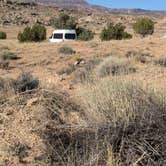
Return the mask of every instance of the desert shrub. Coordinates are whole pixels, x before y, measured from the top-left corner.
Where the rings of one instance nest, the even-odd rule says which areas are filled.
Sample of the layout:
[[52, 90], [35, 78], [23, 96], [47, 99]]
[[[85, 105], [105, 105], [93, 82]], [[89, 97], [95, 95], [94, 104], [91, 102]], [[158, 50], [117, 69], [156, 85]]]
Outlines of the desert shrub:
[[154, 56], [147, 52], [137, 51], [132, 50], [134, 51], [128, 51], [125, 56], [128, 58], [131, 58], [139, 56], [139, 55], [143, 57], [150, 57]]
[[57, 74], [61, 75], [65, 74], [69, 75], [75, 71], [76, 69], [77, 68], [73, 65], [69, 65], [69, 66], [63, 68], [57, 71]]
[[94, 116], [95, 117], [92, 117], [97, 119], [97, 121], [94, 120], [94, 122], [100, 121], [98, 122], [104, 121], [101, 123], [106, 123], [108, 122], [112, 124], [116, 125], [119, 123], [124, 123], [129, 122], [130, 118], [135, 118], [136, 114], [141, 114], [146, 113], [143, 111], [148, 111], [153, 110], [155, 109], [153, 101], [157, 104], [156, 101], [151, 100], [150, 98], [153, 97], [156, 99], [154, 96], [151, 96], [151, 92], [145, 92], [139, 84], [139, 83], [125, 80], [118, 78], [105, 78], [103, 79], [97, 79], [96, 83], [83, 85], [83, 86], [80, 92], [82, 101], [86, 102], [85, 105], [89, 118], [93, 118], [90, 116]]
[[[162, 139], [165, 128], [165, 120], [163, 117], [165, 113], [166, 107], [166, 103], [165, 101], [166, 97], [163, 92], [156, 89], [152, 89], [145, 87], [136, 81], [132, 81], [116, 78], [117, 79], [107, 78], [104, 79], [96, 80], [96, 82], [85, 84], [79, 90], [80, 98], [80, 102], [83, 107], [88, 119], [91, 124], [106, 127], [110, 126], [110, 140], [114, 139], [116, 144], [118, 140], [118, 145], [116, 148], [116, 152], [120, 151], [120, 156], [124, 165], [129, 165], [132, 163], [133, 166], [136, 161], [142, 165], [159, 165], [164, 162], [165, 154], [165, 147], [163, 150], [163, 146], [164, 140]], [[145, 155], [143, 160], [137, 160], [140, 156]], [[119, 131], [118, 135], [120, 135], [116, 137], [116, 133]], [[156, 149], [156, 153], [152, 150]]]
[[18, 37], [17, 37], [20, 42], [31, 41], [31, 27], [28, 27], [28, 26], [24, 28], [23, 32], [19, 32]]
[[33, 42], [38, 42], [42, 41], [46, 39], [46, 28], [44, 26], [37, 24], [36, 24], [31, 27], [27, 27], [22, 31], [24, 32], [19, 32], [18, 36], [18, 40], [21, 42], [30, 42], [35, 41]]
[[152, 35], [154, 32], [154, 23], [151, 19], [147, 18], [141, 18], [137, 20], [135, 24], [134, 22], [133, 28], [135, 32], [143, 36], [144, 37], [147, 35]]
[[6, 100], [6, 98], [7, 98], [14, 94], [15, 92], [15, 86], [16, 88], [15, 80], [8, 78], [1, 78], [0, 76], [0, 103]]
[[119, 75], [131, 73], [136, 71], [136, 70], [133, 66], [129, 61], [129, 60], [123, 58], [119, 58], [110, 56], [110, 57], [105, 58], [101, 64], [99, 64], [96, 68], [96, 74], [100, 77], [102, 77], [110, 75]]
[[150, 58], [154, 56], [152, 55], [151, 54], [147, 52], [137, 51], [128, 51], [125, 56], [128, 58], [133, 58], [137, 61], [142, 63], [146, 63], [149, 57]]
[[67, 46], [63, 46], [59, 48], [58, 52], [62, 54], [67, 54], [65, 55], [70, 54], [75, 54], [75, 52], [71, 47]]
[[4, 45], [0, 45], [0, 50], [9, 50], [9, 47]]
[[74, 18], [65, 13], [62, 13], [58, 16], [60, 17], [52, 20], [51, 21], [53, 26], [58, 29], [75, 29], [77, 24]]
[[82, 66], [78, 66], [76, 69], [75, 74], [74, 72], [75, 77], [74, 82], [82, 82], [93, 81], [93, 71], [96, 66], [102, 61], [102, 58], [97, 56], [92, 58], [87, 59], [83, 65]]
[[94, 38], [94, 34], [91, 30], [80, 27], [79, 27], [76, 29], [78, 40], [88, 41], [93, 39]]
[[5, 60], [3, 61], [8, 60], [16, 60], [18, 58], [16, 54], [12, 52], [3, 52], [0, 56], [1, 60]]
[[32, 26], [31, 31], [31, 35], [32, 39], [31, 40], [36, 42], [45, 40], [46, 38], [46, 28], [44, 26], [37, 24], [36, 24]]
[[155, 64], [158, 65], [163, 66], [161, 67], [166, 67], [166, 57], [162, 57], [160, 58], [156, 60], [155, 59]]
[[104, 28], [101, 33], [100, 36], [101, 40], [109, 40], [113, 39], [117, 40], [128, 39], [132, 38], [132, 35], [126, 32], [125, 33], [125, 29], [126, 27], [120, 23], [119, 23], [115, 25], [112, 23], [108, 25], [107, 28]]
[[0, 32], [0, 39], [6, 39], [7, 37], [6, 33], [1, 31]]
[[33, 77], [34, 76], [30, 73], [22, 73], [21, 76], [20, 74], [16, 80], [17, 91], [20, 92], [24, 92], [28, 90], [32, 90], [38, 88], [39, 84], [39, 80]]

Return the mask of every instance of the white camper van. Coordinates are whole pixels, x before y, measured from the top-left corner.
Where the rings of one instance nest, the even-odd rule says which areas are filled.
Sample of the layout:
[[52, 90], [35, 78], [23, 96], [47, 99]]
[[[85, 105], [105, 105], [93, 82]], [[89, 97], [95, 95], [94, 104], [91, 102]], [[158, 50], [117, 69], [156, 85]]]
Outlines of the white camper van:
[[57, 30], [53, 31], [53, 32], [50, 38], [49, 39], [50, 42], [62, 42], [68, 40], [73, 40], [77, 39], [77, 37], [76, 30], [71, 30], [64, 29], [60, 30]]

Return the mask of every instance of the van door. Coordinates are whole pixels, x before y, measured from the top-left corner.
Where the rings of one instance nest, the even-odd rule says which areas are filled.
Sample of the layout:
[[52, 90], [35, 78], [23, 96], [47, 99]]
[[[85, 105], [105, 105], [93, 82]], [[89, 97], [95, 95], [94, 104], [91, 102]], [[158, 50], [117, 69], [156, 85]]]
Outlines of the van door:
[[67, 40], [75, 40], [76, 38], [76, 34], [74, 33], [65, 33], [65, 35], [64, 39]]
[[51, 40], [49, 41], [54, 42], [62, 42], [63, 40], [63, 33], [54, 33], [52, 36]]

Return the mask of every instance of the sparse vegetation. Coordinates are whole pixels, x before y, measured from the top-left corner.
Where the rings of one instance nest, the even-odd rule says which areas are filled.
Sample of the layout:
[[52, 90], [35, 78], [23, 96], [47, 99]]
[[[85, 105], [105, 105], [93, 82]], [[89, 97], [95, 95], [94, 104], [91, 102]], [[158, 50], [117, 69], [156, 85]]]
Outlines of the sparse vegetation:
[[118, 75], [127, 74], [135, 72], [136, 70], [130, 62], [129, 60], [123, 58], [119, 58], [111, 56], [106, 58], [96, 67], [96, 74], [100, 77], [108, 76], [109, 75], [114, 75], [112, 76]]
[[161, 67], [166, 67], [166, 57], [162, 57], [160, 58], [156, 60], [155, 59], [155, 64], [158, 65], [163, 66]]
[[68, 66], [63, 68], [57, 71], [57, 74], [61, 75], [65, 74], [69, 75], [76, 70], [76, 67], [74, 65], [70, 65]]
[[[116, 78], [107, 78], [105, 79], [96, 80], [96, 82], [85, 84], [79, 91], [81, 97], [80, 99], [84, 108], [85, 113], [87, 116], [91, 125], [103, 126], [108, 127], [110, 132], [109, 139], [114, 141], [114, 152], [120, 153], [120, 157], [123, 165], [129, 165], [129, 163], [133, 163], [144, 154], [145, 156], [144, 160], [138, 160], [137, 162], [142, 164], [146, 166], [148, 162], [157, 164], [163, 162], [164, 158], [162, 157], [155, 161], [154, 154], [157, 158], [158, 154], [162, 154], [166, 153], [162, 150], [158, 150], [163, 147], [163, 141], [162, 137], [164, 128], [164, 120], [161, 118], [164, 114], [166, 106], [165, 99], [163, 92], [159, 92], [149, 89], [145, 89], [137, 82]], [[150, 149], [146, 149], [147, 145], [151, 146], [155, 149], [157, 149], [157, 153], [153, 153]], [[126, 154], [130, 151], [132, 153], [132, 157]], [[147, 142], [145, 143], [143, 138], [146, 138]], [[149, 151], [148, 155], [145, 154]], [[155, 124], [156, 128], [153, 128]], [[154, 134], [157, 132], [159, 134]], [[141, 146], [141, 150], [139, 150]]]
[[1, 31], [0, 32], [0, 39], [6, 39], [7, 37], [6, 33]]
[[143, 36], [144, 37], [147, 35], [152, 35], [154, 32], [154, 23], [151, 19], [147, 18], [140, 18], [142, 19], [138, 19], [136, 23], [134, 23], [133, 28], [135, 32]]
[[77, 24], [74, 18], [65, 13], [60, 13], [59, 18], [53, 19], [52, 22], [53, 27], [57, 28], [58, 29], [76, 29], [76, 26]]
[[130, 39], [132, 38], [132, 35], [126, 32], [125, 33], [125, 29], [126, 27], [120, 23], [119, 23], [115, 25], [112, 23], [111, 23], [106, 27], [108, 28], [104, 28], [101, 33], [100, 36], [101, 40], [110, 40], [114, 39], [115, 40]]
[[146, 63], [148, 60], [148, 59], [153, 57], [153, 55], [151, 55], [151, 54], [147, 52], [137, 51], [129, 51], [126, 53], [126, 57], [129, 58], [133, 58], [137, 61], [142, 63]]
[[59, 51], [59, 53], [67, 55], [75, 54], [76, 53], [71, 47], [67, 46], [64, 46], [60, 47], [58, 51]]
[[94, 34], [91, 30], [83, 28], [84, 27], [79, 27], [77, 26], [78, 24], [74, 18], [65, 13], [62, 13], [58, 16], [60, 17], [53, 20], [52, 21], [53, 28], [54, 27], [58, 29], [76, 29], [78, 40], [88, 41], [92, 39], [93, 39], [94, 35]]
[[77, 31], [78, 40], [88, 41], [93, 39], [94, 37], [94, 33], [90, 30], [80, 27], [79, 28], [78, 26]]
[[32, 27], [28, 27], [28, 26], [22, 31], [24, 32], [19, 32], [18, 36], [18, 40], [21, 42], [38, 42], [42, 41], [46, 39], [46, 28], [44, 26], [37, 24], [33, 25]]
[[0, 45], [0, 51], [7, 50], [9, 50], [9, 47], [4, 45]]
[[3, 52], [0, 56], [1, 60], [5, 61], [6, 60], [16, 60], [18, 58], [16, 54], [12, 52]]
[[86, 60], [84, 65], [80, 66], [79, 64], [77, 67], [74, 75], [75, 75], [74, 81], [79, 82], [83, 82], [92, 81], [93, 79], [93, 72], [95, 68], [102, 60], [102, 58], [97, 56]]
[[32, 90], [38, 88], [39, 84], [39, 80], [33, 77], [34, 76], [30, 73], [22, 73], [21, 76], [20, 74], [16, 80], [16, 87], [19, 93], [20, 92], [24, 92], [28, 90]]

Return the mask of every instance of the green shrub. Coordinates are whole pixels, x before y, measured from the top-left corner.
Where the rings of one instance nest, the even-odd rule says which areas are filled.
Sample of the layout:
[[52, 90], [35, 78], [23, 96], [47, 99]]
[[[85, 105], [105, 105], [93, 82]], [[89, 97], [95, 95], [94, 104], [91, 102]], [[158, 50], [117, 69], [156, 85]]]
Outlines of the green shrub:
[[71, 47], [67, 46], [64, 46], [60, 47], [58, 51], [60, 52], [58, 53], [65, 54], [75, 54], [75, 52]]
[[44, 26], [37, 24], [36, 23], [33, 27], [32, 25], [31, 32], [32, 41], [39, 42], [37, 41], [42, 41], [46, 39], [46, 28]]
[[21, 42], [32, 42], [30, 41], [38, 42], [42, 41], [46, 39], [46, 28], [44, 26], [37, 24], [36, 24], [31, 27], [27, 27], [22, 31], [24, 32], [19, 32], [18, 36], [18, 40]]
[[1, 31], [0, 32], [0, 39], [6, 39], [7, 37], [6, 33]]
[[53, 26], [54, 27], [58, 29], [75, 29], [77, 24], [74, 18], [65, 13], [61, 13], [59, 16], [59, 18], [54, 19], [51, 21]]
[[129, 60], [122, 58], [112, 57], [108, 57], [104, 59], [103, 62], [100, 63], [96, 68], [96, 74], [100, 77], [104, 77], [110, 75], [114, 75], [112, 76], [118, 75], [127, 74], [135, 72], [136, 70], [133, 66], [129, 61]]
[[125, 29], [126, 27], [120, 23], [119, 23], [115, 25], [112, 23], [108, 25], [107, 28], [104, 28], [101, 33], [100, 36], [101, 40], [109, 40], [113, 39], [118, 40], [127, 39], [131, 39], [132, 37], [132, 35], [126, 32], [125, 33]]
[[59, 18], [54, 19], [51, 21], [53, 26], [54, 27], [58, 29], [76, 29], [77, 35], [79, 40], [82, 40], [87, 41], [93, 39], [94, 35], [93, 32], [87, 29], [81, 27], [77, 27], [77, 23], [78, 24], [73, 17], [72, 17], [65, 13], [61, 13], [59, 16]]
[[32, 90], [38, 88], [39, 84], [39, 80], [35, 78], [34, 78], [32, 74], [28, 72], [29, 73], [22, 73], [21, 76], [20, 74], [16, 80], [16, 85], [18, 92], [24, 92], [28, 90]]
[[147, 35], [152, 35], [154, 32], [154, 23], [151, 19], [147, 18], [140, 18], [142, 19], [138, 19], [136, 22], [135, 24], [134, 22], [133, 28], [135, 32], [143, 36], [144, 37]]
[[16, 60], [18, 58], [16, 54], [12, 52], [5, 52], [0, 55], [1, 60]]
[[78, 40], [88, 41], [93, 39], [94, 37], [94, 33], [90, 30], [80, 27], [79, 27], [76, 29]]

